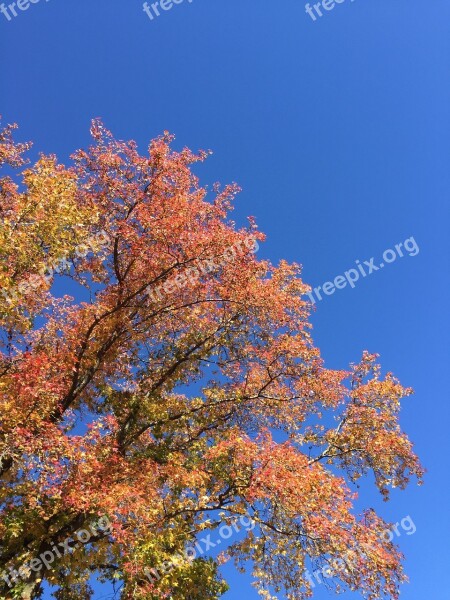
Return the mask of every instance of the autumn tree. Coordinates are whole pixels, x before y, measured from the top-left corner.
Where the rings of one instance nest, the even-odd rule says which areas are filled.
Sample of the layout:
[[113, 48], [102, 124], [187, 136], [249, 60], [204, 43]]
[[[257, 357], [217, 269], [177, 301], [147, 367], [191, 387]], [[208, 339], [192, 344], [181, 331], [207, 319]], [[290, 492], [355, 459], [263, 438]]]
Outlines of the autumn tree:
[[[1, 468], [0, 533], [1, 598], [39, 598], [45, 581], [56, 587], [58, 600], [92, 597], [89, 581], [94, 573], [103, 581], [117, 581], [122, 599], [216, 600], [226, 589], [217, 566], [229, 557], [253, 570], [256, 588], [268, 598], [280, 591], [292, 600], [310, 597], [314, 591], [309, 569], [327, 567], [335, 587], [361, 591], [368, 599], [396, 597], [403, 578], [401, 554], [381, 533], [389, 526], [372, 510], [355, 515], [355, 481], [370, 473], [386, 500], [390, 487], [404, 488], [412, 475], [421, 478], [422, 469], [398, 421], [401, 398], [410, 393], [390, 373], [382, 378], [374, 355], [367, 353], [346, 372], [326, 369], [310, 335], [308, 288], [301, 280], [299, 265], [259, 260], [255, 251], [264, 238], [251, 218], [246, 228], [238, 228], [229, 216], [237, 186], [202, 188], [191, 168], [208, 154], [174, 150], [168, 133], [152, 141], [147, 154], [141, 157], [134, 142], [117, 141], [98, 120], [92, 124], [93, 146], [74, 153], [70, 168], [59, 163], [55, 156], [41, 156], [32, 167], [24, 162], [29, 145], [15, 143], [11, 126], [0, 133], [0, 162], [5, 170], [0, 182], [0, 464]], [[219, 558], [186, 553], [198, 538], [246, 515], [254, 525], [230, 539]], [[75, 531], [91, 532], [76, 544]], [[48, 565], [37, 566], [43, 555]], [[97, 527], [102, 518], [109, 527]]]

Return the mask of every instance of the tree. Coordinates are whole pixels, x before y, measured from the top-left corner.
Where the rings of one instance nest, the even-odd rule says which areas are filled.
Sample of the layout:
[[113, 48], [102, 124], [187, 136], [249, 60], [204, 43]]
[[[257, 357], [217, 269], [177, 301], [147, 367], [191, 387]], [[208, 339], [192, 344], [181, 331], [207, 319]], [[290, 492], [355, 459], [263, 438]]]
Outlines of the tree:
[[[173, 150], [167, 133], [151, 142], [148, 155], [140, 156], [133, 142], [116, 141], [98, 120], [92, 126], [93, 146], [75, 153], [69, 169], [52, 156], [41, 156], [33, 167], [24, 168], [29, 144], [16, 144], [11, 125], [0, 134], [0, 161], [6, 170], [0, 182], [0, 352], [0, 455], [1, 459], [0, 546], [1, 598], [39, 598], [44, 580], [57, 587], [57, 599], [90, 598], [90, 575], [119, 583], [121, 598], [216, 599], [227, 589], [217, 567], [223, 559], [234, 558], [240, 566], [252, 565], [258, 589], [267, 597], [283, 589], [289, 598], [308, 598], [315, 587], [307, 568], [321, 567], [335, 585], [361, 591], [369, 598], [396, 598], [403, 578], [400, 552], [382, 535], [388, 526], [373, 510], [354, 516], [352, 484], [370, 472], [386, 500], [390, 486], [404, 488], [412, 476], [422, 477], [422, 468], [398, 422], [400, 399], [409, 394], [391, 374], [381, 377], [376, 356], [365, 352], [360, 363], [344, 371], [326, 369], [310, 336], [308, 288], [300, 279], [300, 266], [282, 261], [277, 267], [256, 257], [255, 251], [264, 238], [251, 217], [247, 227], [238, 229], [229, 217], [237, 186], [214, 187], [212, 200], [191, 169], [208, 154]], [[200, 552], [197, 538], [232, 529], [239, 520], [251, 525], [230, 537], [224, 554], [214, 559]], [[75, 297], [59, 293], [69, 286]]]

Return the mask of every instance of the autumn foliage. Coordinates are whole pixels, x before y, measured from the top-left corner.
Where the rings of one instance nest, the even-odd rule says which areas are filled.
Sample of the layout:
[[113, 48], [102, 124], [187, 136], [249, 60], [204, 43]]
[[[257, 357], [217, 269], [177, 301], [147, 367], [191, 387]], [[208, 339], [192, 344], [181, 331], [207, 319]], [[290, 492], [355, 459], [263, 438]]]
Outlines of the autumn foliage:
[[[0, 182], [0, 541], [0, 568], [7, 574], [106, 515], [112, 527], [57, 559], [45, 570], [23, 569], [19, 578], [0, 581], [0, 598], [38, 598], [44, 581], [57, 587], [57, 599], [91, 598], [89, 581], [93, 573], [103, 580], [117, 581], [122, 599], [213, 600], [227, 589], [216, 566], [229, 558], [254, 571], [256, 587], [268, 597], [280, 591], [293, 600], [309, 597], [314, 592], [306, 569], [339, 565], [330, 581], [337, 588], [360, 590], [367, 598], [396, 598], [403, 578], [400, 552], [380, 534], [389, 526], [370, 509], [358, 517], [353, 509], [357, 479], [369, 474], [386, 499], [391, 487], [405, 487], [412, 475], [421, 478], [422, 470], [398, 421], [401, 398], [410, 393], [390, 374], [381, 378], [375, 355], [367, 353], [346, 372], [326, 369], [312, 340], [308, 321], [310, 308], [298, 265], [260, 260], [254, 250], [265, 238], [251, 218], [247, 227], [239, 229], [229, 217], [237, 186], [202, 188], [191, 167], [207, 155], [173, 151], [169, 134], [151, 141], [147, 155], [140, 156], [134, 143], [118, 141], [97, 120], [92, 125], [93, 146], [73, 154], [71, 167], [60, 164], [54, 156], [41, 156], [33, 167], [24, 162], [29, 145], [14, 143], [11, 126], [0, 133], [0, 162], [5, 170]], [[254, 520], [255, 527], [231, 540], [220, 557], [181, 561], [160, 580], [144, 574], [182, 551], [200, 535], [246, 514]]]

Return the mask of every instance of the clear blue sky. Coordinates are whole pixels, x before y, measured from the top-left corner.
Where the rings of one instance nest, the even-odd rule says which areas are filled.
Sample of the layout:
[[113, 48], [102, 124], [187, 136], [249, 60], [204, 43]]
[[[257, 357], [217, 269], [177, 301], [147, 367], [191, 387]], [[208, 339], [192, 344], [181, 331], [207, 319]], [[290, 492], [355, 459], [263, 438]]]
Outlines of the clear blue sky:
[[[314, 21], [306, 14], [303, 0], [203, 0], [185, 1], [150, 21], [139, 0], [41, 0], [9, 20], [0, 12], [1, 112], [6, 120], [20, 122], [23, 138], [34, 140], [36, 150], [57, 153], [64, 162], [73, 150], [88, 143], [89, 119], [100, 115], [119, 138], [135, 138], [144, 152], [148, 140], [166, 129], [177, 135], [177, 144], [213, 150], [215, 154], [198, 171], [204, 181], [239, 182], [244, 190], [238, 200], [236, 219], [253, 214], [269, 237], [259, 253], [276, 261], [282, 257], [304, 264], [304, 279], [316, 287], [373, 256], [379, 265], [383, 251], [412, 236], [421, 250], [416, 256], [405, 256], [319, 302], [314, 317], [315, 339], [330, 367], [343, 368], [359, 358], [364, 348], [381, 353], [382, 364], [417, 392], [405, 405], [402, 420], [427, 468], [426, 486], [393, 493], [391, 504], [383, 505], [368, 484], [361, 496], [367, 505], [379, 507], [386, 520], [397, 521], [410, 514], [418, 531], [397, 538], [406, 556], [411, 583], [403, 588], [404, 600], [450, 600], [447, 582], [450, 528], [449, 509], [449, 394], [448, 375], [449, 230], [450, 10], [449, 0], [345, 0]], [[227, 568], [232, 587], [226, 600], [257, 599], [249, 580]], [[332, 598], [322, 585], [316, 598]], [[98, 586], [97, 599], [106, 593]]]

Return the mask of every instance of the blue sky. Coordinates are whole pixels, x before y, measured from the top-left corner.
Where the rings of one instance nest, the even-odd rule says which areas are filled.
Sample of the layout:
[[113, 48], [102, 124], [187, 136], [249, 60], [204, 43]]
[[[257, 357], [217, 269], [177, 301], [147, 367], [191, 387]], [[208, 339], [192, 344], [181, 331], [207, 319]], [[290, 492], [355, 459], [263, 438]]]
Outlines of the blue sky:
[[[366, 505], [377, 507], [388, 521], [399, 521], [409, 514], [418, 530], [411, 536], [401, 529], [398, 541], [407, 558], [407, 569], [411, 582], [401, 591], [404, 600], [450, 600], [446, 579], [450, 526], [448, 506], [448, 386], [445, 370], [448, 364], [449, 176], [448, 162], [450, 111], [450, 5], [447, 0], [424, 2], [417, 0], [345, 0], [313, 21], [301, 0], [226, 0], [187, 0], [151, 20], [143, 10], [141, 0], [41, 0], [9, 20], [0, 12], [0, 47], [3, 58], [0, 73], [1, 111], [6, 121], [19, 121], [22, 138], [35, 140], [35, 150], [57, 153], [64, 162], [75, 148], [87, 145], [90, 118], [100, 115], [118, 137], [135, 139], [144, 152], [149, 139], [167, 129], [177, 135], [176, 145], [214, 150], [214, 155], [197, 170], [203, 182], [238, 182], [243, 187], [235, 213], [238, 223], [248, 214], [255, 216], [268, 237], [259, 254], [275, 261], [282, 258], [303, 263], [305, 281], [319, 287], [373, 256], [379, 266], [384, 251], [413, 236], [420, 251], [413, 256], [406, 255], [318, 302], [313, 320], [316, 340], [330, 368], [343, 368], [359, 358], [364, 348], [381, 353], [382, 364], [417, 392], [405, 403], [402, 420], [428, 470], [425, 486], [394, 493], [388, 505], [381, 503], [368, 482], [361, 494]], [[248, 579], [226, 568], [232, 587], [225, 600], [258, 598]], [[323, 586], [316, 587], [318, 600], [332, 597]], [[107, 592], [98, 586], [97, 599]]]

